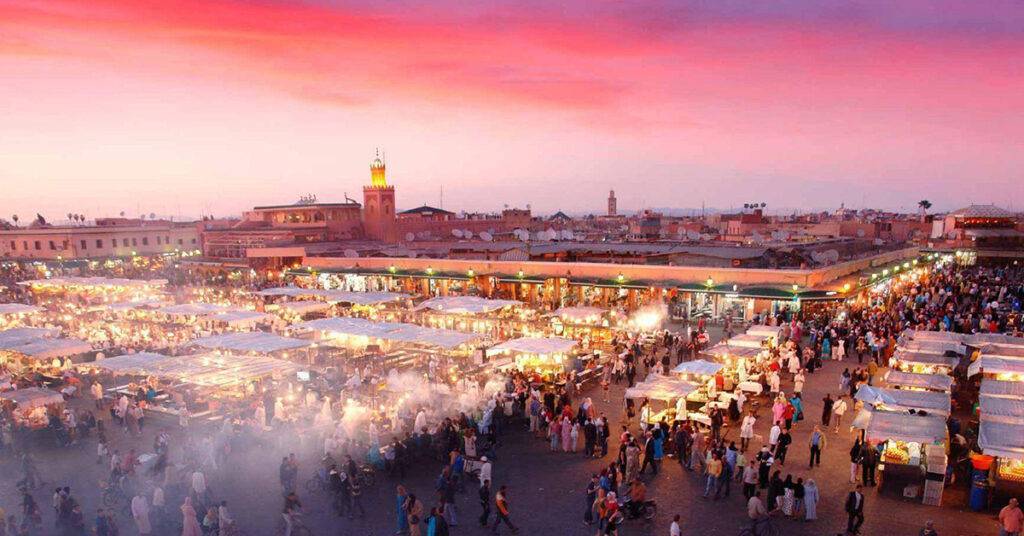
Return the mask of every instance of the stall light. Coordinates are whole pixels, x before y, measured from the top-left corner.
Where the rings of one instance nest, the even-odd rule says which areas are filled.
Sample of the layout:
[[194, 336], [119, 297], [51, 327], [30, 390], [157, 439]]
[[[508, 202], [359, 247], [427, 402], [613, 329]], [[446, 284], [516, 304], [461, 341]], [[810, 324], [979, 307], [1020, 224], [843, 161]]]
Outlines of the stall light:
[[792, 287], [793, 292], [797, 292], [799, 288], [800, 287], [796, 284], [793, 284]]
[[910, 264], [907, 262], [906, 261], [903, 265], [904, 270], [905, 269], [909, 269], [910, 268]]
[[882, 273], [884, 277], [885, 276], [888, 276], [889, 272], [889, 270], [888, 269], [884, 269]]
[[433, 268], [428, 266], [425, 271], [426, 274], [429, 275], [433, 275], [434, 271], [434, 269]]
[[388, 267], [388, 271], [393, 274], [396, 273], [397, 269], [396, 267], [397, 266], [391, 265]]
[[517, 277], [522, 280], [525, 276], [525, 274], [523, 270], [519, 270], [517, 273]]
[[852, 286], [848, 283], [845, 283], [842, 290], [845, 293], [850, 291], [851, 287]]
[[706, 281], [706, 285], [711, 288], [714, 284], [713, 278], [712, 277], [708, 277]]
[[915, 258], [912, 262], [912, 264], [916, 266], [918, 264], [918, 260], [916, 259]]
[[873, 280], [877, 278], [878, 277], [878, 273], [874, 273], [872, 274], [871, 275], [871, 279]]
[[625, 282], [625, 278], [624, 274], [620, 272], [616, 277], [617, 282], [620, 284], [624, 283]]
[[467, 276], [471, 278], [475, 277], [475, 273], [473, 269], [469, 269], [467, 272]]

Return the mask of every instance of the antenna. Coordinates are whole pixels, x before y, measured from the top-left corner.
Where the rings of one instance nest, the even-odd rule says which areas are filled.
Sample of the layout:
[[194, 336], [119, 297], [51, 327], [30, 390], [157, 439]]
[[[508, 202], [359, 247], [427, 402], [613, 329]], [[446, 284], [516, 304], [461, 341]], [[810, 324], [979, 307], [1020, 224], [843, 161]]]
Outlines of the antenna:
[[443, 187], [443, 183], [441, 183], [440, 186], [440, 193], [439, 208], [443, 210], [443, 198], [444, 192]]

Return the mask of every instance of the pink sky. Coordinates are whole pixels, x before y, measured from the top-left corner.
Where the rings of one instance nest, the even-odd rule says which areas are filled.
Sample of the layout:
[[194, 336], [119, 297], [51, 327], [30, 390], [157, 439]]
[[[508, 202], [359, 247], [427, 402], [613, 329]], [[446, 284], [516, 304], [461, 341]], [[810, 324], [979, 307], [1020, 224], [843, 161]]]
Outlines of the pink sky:
[[864, 205], [909, 210], [926, 197], [941, 211], [971, 202], [993, 202], [1020, 210], [1024, 194], [1024, 5], [1012, 0], [985, 2], [864, 2], [853, 8], [838, 0], [759, 2], [645, 2], [582, 0], [567, 2], [317, 2], [185, 0], [0, 0], [0, 217], [66, 214], [235, 214], [255, 204], [288, 203], [309, 192], [327, 201], [360, 196], [375, 146], [385, 148], [400, 207], [436, 204], [443, 184], [445, 209], [486, 210], [530, 203], [537, 212], [603, 210], [608, 189], [615, 188], [621, 208], [731, 206], [762, 200], [771, 207], [810, 208]]

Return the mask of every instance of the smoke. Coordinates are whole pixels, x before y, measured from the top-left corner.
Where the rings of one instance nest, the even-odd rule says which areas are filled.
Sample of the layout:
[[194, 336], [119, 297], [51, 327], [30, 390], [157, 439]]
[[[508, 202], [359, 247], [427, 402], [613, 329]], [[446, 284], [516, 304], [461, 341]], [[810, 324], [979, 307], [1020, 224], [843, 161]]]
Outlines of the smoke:
[[628, 324], [630, 328], [640, 331], [649, 331], [661, 328], [662, 324], [668, 313], [666, 305], [660, 302], [656, 302], [643, 307], [634, 312], [628, 319]]

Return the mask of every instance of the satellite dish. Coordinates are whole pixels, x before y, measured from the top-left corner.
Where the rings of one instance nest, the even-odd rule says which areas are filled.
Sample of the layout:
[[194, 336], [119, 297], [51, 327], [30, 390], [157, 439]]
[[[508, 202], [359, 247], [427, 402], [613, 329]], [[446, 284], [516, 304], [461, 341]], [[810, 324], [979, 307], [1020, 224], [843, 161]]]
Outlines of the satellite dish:
[[573, 236], [573, 234], [571, 230], [565, 229], [567, 230], [562, 230], [560, 234], [560, 238], [564, 240], [572, 240]]
[[344, 251], [344, 256], [348, 258], [355, 258], [359, 257], [359, 256], [358, 252], [352, 249], [347, 249], [345, 250]]
[[862, 229], [858, 229], [856, 232], [857, 237], [859, 238], [863, 238], [865, 235], [865, 231]]
[[696, 231], [691, 230], [687, 230], [686, 235], [687, 239], [697, 241], [695, 240], [699, 240], [702, 238], [700, 233]]
[[553, 240], [557, 239], [559, 235], [558, 232], [552, 229], [548, 229], [546, 233], [547, 239], [549, 240]]
[[463, 235], [466, 239], [470, 239], [473, 237], [473, 233], [472, 231], [467, 229], [463, 231]]
[[493, 239], [491, 234], [487, 232], [481, 232], [479, 236], [480, 236], [480, 239], [486, 242], [490, 242]]
[[875, 240], [874, 238], [873, 244], [876, 246], [880, 246], [884, 244], [884, 242], [882, 239], [878, 238], [876, 238]]
[[451, 229], [451, 234], [457, 238], [461, 238], [463, 237], [463, 233], [461, 230], [457, 229]]
[[538, 231], [535, 236], [535, 239], [539, 241], [546, 241], [548, 240], [548, 236], [546, 232], [544, 231]]
[[409, 232], [405, 234], [405, 239], [407, 242], [411, 242], [415, 240], [415, 236], [413, 232]]

